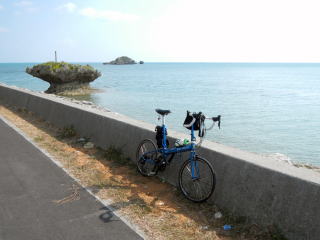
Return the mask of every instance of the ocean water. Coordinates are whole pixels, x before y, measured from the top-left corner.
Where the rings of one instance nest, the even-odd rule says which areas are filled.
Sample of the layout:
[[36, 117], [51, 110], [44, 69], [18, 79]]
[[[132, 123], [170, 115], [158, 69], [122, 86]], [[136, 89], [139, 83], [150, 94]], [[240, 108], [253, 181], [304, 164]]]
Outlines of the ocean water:
[[[102, 72], [102, 76], [91, 84], [95, 88], [102, 89], [104, 92], [92, 94], [83, 98], [109, 109], [150, 123], [157, 124], [157, 116], [154, 109], [158, 108], [169, 109], [173, 112], [166, 118], [169, 129], [187, 133], [182, 124], [186, 114], [186, 110], [203, 112], [208, 116], [222, 115], [221, 129], [215, 128], [207, 134], [207, 139], [252, 152], [290, 159], [296, 162], [307, 163], [320, 166], [320, 64], [289, 64], [267, 63], [148, 63], [141, 65], [125, 65], [121, 66], [105, 65], [98, 63], [89, 63]], [[0, 64], [0, 82], [42, 92], [48, 88], [48, 84], [25, 73], [25, 68], [33, 63], [13, 63], [11, 64]]]

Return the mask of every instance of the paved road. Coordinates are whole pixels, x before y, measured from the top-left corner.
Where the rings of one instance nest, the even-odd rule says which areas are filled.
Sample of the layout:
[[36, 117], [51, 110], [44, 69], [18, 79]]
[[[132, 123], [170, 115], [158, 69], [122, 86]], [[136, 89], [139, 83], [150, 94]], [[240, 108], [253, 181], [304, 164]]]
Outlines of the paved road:
[[[40, 240], [49, 239], [58, 240], [63, 239], [70, 240], [74, 239], [78, 240], [87, 239], [91, 240], [110, 239], [133, 240], [142, 238], [137, 234], [103, 205], [82, 188], [70, 177], [61, 169], [54, 164], [47, 156], [37, 149], [14, 130], [0, 119], [0, 240], [30, 239], [35, 240]], [[62, 204], [57, 204], [54, 200], [59, 200], [71, 195], [73, 184], [79, 187], [80, 200], [73, 201]]]

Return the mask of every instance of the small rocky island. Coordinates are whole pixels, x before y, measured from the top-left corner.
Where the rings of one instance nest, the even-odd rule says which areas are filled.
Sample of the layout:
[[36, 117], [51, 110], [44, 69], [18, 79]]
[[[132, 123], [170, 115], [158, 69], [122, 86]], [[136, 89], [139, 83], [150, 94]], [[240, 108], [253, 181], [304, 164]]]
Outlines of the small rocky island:
[[45, 63], [39, 64], [30, 68], [26, 68], [26, 72], [31, 75], [35, 77], [39, 78], [49, 83], [50, 87], [44, 92], [51, 93], [63, 95], [82, 95], [90, 93], [93, 89], [90, 88], [89, 83], [101, 76], [101, 73], [92, 67], [88, 65], [71, 64], [64, 62], [49, 62]]
[[[137, 64], [137, 62], [130, 58], [125, 56], [121, 56], [123, 57], [119, 57], [114, 60], [110, 62], [104, 62], [103, 64], [119, 65], [135, 64]], [[142, 64], [143, 62], [141, 61], [138, 63]]]

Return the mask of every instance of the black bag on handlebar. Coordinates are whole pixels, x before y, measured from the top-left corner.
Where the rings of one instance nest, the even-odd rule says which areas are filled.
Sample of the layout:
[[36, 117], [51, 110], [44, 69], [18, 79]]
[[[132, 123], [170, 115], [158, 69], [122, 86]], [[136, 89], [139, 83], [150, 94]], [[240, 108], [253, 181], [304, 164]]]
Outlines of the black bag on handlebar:
[[187, 115], [183, 124], [183, 126], [190, 130], [192, 129], [192, 125], [193, 125], [193, 129], [196, 131], [200, 130], [205, 119], [205, 116], [201, 113], [203, 112], [195, 113], [191, 114], [188, 110], [187, 112]]

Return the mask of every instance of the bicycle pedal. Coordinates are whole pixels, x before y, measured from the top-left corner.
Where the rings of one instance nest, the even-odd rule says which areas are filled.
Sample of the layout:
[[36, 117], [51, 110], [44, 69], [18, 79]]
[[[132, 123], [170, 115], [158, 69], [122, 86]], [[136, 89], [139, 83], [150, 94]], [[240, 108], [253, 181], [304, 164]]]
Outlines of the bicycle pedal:
[[165, 162], [161, 162], [163, 163], [159, 164], [158, 170], [160, 171], [164, 171], [167, 165], [167, 163]]

